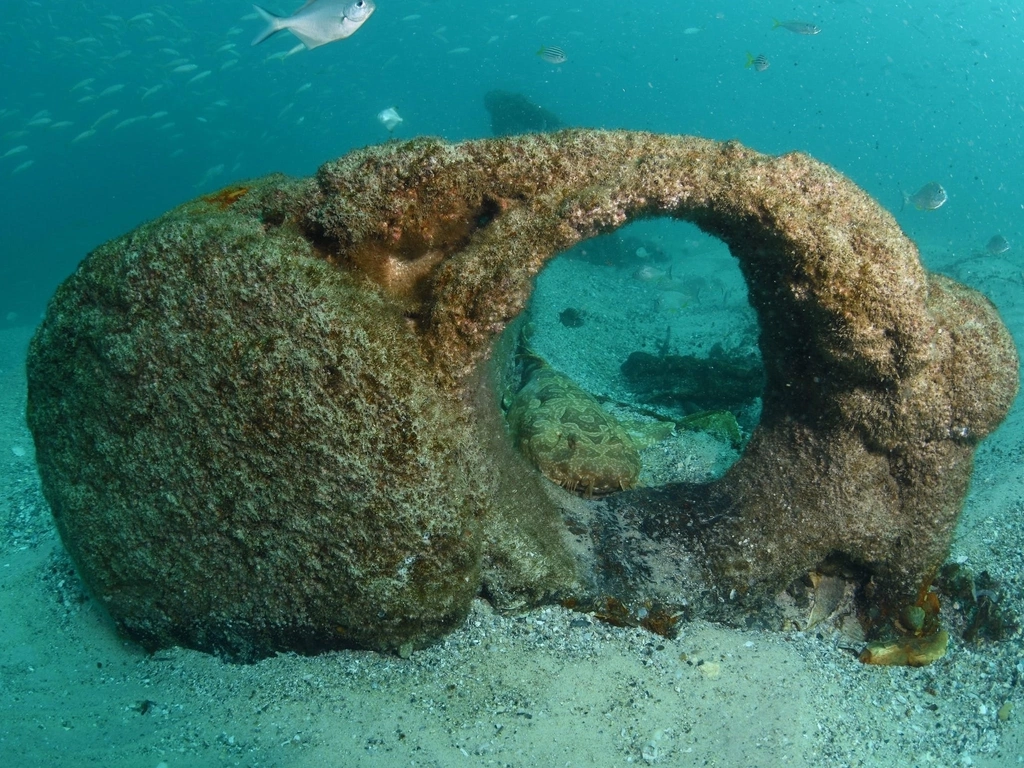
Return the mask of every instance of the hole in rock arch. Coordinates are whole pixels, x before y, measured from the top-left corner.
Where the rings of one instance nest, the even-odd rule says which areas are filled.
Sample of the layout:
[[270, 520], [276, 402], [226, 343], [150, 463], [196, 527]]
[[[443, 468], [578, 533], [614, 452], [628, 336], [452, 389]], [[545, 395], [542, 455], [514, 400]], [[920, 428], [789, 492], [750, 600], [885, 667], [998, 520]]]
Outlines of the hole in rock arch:
[[[527, 308], [507, 329], [497, 349], [504, 350], [499, 390], [512, 442], [550, 479], [583, 495], [601, 495], [632, 487], [649, 487], [675, 482], [706, 483], [719, 478], [739, 458], [760, 416], [764, 374], [758, 342], [759, 328], [738, 263], [724, 244], [691, 224], [669, 219], [643, 220], [583, 242], [552, 259], [539, 274]], [[629, 436], [621, 446], [612, 427], [590, 423], [585, 409], [596, 405]], [[594, 400], [573, 401], [580, 389]]]

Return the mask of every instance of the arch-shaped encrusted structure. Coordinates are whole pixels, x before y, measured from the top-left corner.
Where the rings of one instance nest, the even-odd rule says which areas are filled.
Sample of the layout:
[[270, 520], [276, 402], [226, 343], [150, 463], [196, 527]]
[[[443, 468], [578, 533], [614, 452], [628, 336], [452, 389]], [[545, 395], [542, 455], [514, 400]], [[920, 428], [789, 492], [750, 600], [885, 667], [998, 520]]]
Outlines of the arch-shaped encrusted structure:
[[645, 536], [691, 542], [683, 533], [702, 520], [694, 556], [714, 587], [766, 596], [830, 557], [858, 564], [873, 577], [875, 600], [890, 606], [911, 600], [943, 558], [968, 484], [974, 447], [1002, 420], [1017, 389], [1017, 353], [993, 306], [980, 294], [922, 269], [916, 249], [888, 213], [844, 176], [804, 155], [764, 156], [731, 142], [630, 132], [571, 131], [450, 144], [430, 139], [363, 149], [323, 166], [312, 180], [273, 177], [190, 203], [93, 253], [57, 293], [30, 352], [30, 418], [44, 485], [62, 535], [86, 581], [125, 630], [152, 647], [176, 642], [243, 655], [353, 643], [385, 648], [426, 643], [456, 624], [480, 587], [503, 607], [587, 593], [590, 579], [556, 510], [508, 452], [480, 373], [497, 334], [521, 311], [543, 262], [579, 241], [639, 217], [662, 215], [689, 220], [723, 240], [738, 259], [762, 327], [761, 348], [767, 375], [762, 420], [745, 454], [723, 479], [705, 488], [629, 492], [620, 503]]

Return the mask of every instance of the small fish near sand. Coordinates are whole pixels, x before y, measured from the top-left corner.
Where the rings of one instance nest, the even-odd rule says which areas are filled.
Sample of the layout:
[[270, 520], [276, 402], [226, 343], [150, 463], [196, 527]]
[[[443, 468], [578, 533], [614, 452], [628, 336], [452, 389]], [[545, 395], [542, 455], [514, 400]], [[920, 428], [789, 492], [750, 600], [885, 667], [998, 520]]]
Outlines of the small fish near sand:
[[546, 62], [555, 65], [559, 65], [567, 62], [568, 58], [563, 49], [557, 46], [543, 46], [537, 51], [537, 55]]
[[804, 35], [818, 35], [822, 30], [817, 25], [810, 23], [794, 20], [784, 21], [780, 21], [773, 19], [773, 29], [782, 28], [797, 34]]
[[286, 30], [292, 33], [310, 50], [325, 44], [346, 38], [355, 33], [376, 10], [373, 0], [310, 0], [290, 16], [277, 16], [255, 5], [254, 9], [267, 24], [266, 28], [252, 41], [252, 45], [257, 45], [279, 31]]
[[378, 113], [377, 118], [380, 123], [387, 129], [390, 134], [399, 124], [403, 122], [403, 119], [394, 108], [387, 108]]
[[903, 191], [903, 203], [901, 210], [909, 203], [913, 205], [917, 210], [926, 211], [936, 210], [945, 204], [949, 198], [946, 191], [938, 182], [930, 182], [911, 195]]
[[1005, 253], [1010, 250], [1010, 243], [1005, 237], [1000, 234], [993, 235], [986, 245], [986, 251], [992, 255], [999, 255]]
[[756, 56], [748, 52], [747, 55], [746, 68], [752, 68], [758, 73], [763, 72], [770, 67], [770, 60], [763, 54], [759, 54]]

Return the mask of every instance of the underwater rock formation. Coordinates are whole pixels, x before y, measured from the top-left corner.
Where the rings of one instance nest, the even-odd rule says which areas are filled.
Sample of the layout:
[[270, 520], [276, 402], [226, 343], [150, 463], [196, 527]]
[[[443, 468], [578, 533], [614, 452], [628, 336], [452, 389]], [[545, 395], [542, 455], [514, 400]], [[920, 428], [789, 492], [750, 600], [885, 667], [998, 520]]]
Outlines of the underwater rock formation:
[[532, 102], [521, 94], [498, 90], [491, 90], [484, 95], [484, 105], [490, 116], [492, 135], [497, 136], [504, 136], [522, 133], [556, 131], [567, 126], [554, 113]]
[[[92, 253], [57, 292], [30, 348], [28, 413], [44, 488], [61, 534], [87, 585], [124, 631], [151, 648], [178, 643], [248, 658], [281, 649], [316, 650], [348, 644], [404, 649], [426, 644], [455, 625], [481, 590], [502, 609], [548, 600], [596, 597], [612, 582], [591, 568], [605, 553], [656, 550], [694, 566], [687, 572], [721, 593], [753, 602], [837, 561], [862, 569], [871, 581], [870, 598], [882, 613], [910, 603], [944, 558], [968, 482], [974, 448], [1003, 418], [1017, 389], [1017, 353], [993, 306], [979, 293], [925, 270], [892, 216], [842, 175], [803, 154], [768, 157], [731, 142], [629, 132], [569, 131], [454, 144], [421, 140], [362, 149], [323, 166], [312, 180], [272, 177], [189, 203]], [[599, 509], [624, 511], [600, 536], [565, 520], [537, 473], [510, 449], [487, 361], [499, 332], [522, 311], [543, 262], [581, 240], [652, 214], [687, 219], [725, 242], [739, 261], [760, 321], [765, 380], [762, 418], [742, 458], [715, 484], [616, 493]], [[634, 589], [652, 569], [626, 562], [614, 572], [621, 589]]]

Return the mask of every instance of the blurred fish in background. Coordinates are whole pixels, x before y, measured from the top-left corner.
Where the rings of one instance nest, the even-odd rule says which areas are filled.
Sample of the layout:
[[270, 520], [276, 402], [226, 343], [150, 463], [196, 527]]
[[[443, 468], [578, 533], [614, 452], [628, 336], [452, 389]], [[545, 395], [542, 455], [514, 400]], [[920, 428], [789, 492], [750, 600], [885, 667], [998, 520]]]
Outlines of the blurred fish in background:
[[821, 31], [820, 27], [814, 24], [795, 20], [785, 21], [773, 20], [773, 29], [781, 28], [802, 35], [818, 35]]
[[1002, 254], [1010, 250], [1010, 244], [1006, 238], [1000, 234], [997, 234], [992, 236], [986, 245], [986, 250], [989, 254], [996, 255]]

